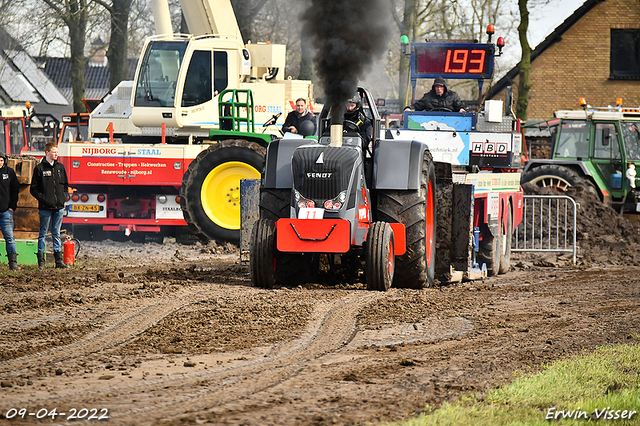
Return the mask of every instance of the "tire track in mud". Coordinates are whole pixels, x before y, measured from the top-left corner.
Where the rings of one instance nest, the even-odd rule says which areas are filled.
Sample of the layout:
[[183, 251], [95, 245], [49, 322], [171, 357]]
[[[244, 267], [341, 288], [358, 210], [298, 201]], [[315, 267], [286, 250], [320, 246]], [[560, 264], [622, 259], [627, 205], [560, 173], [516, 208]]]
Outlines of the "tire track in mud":
[[[38, 398], [22, 399], [19, 404], [32, 406], [39, 405], [73, 406], [86, 405], [109, 407], [110, 418], [118, 424], [151, 424], [156, 420], [172, 418], [209, 408], [227, 405], [273, 387], [294, 376], [307, 366], [308, 362], [344, 347], [352, 340], [356, 333], [357, 316], [362, 308], [385, 297], [389, 297], [389, 293], [354, 291], [343, 297], [317, 303], [311, 320], [300, 337], [294, 340], [278, 344], [267, 354], [236, 365], [140, 382], [109, 387], [99, 390], [84, 390]], [[171, 312], [189, 303], [181, 299], [172, 306]], [[130, 337], [139, 332], [129, 329], [125, 334]], [[140, 316], [146, 309], [132, 316]], [[125, 319], [118, 324], [127, 324]], [[100, 338], [95, 345], [105, 340]], [[105, 333], [112, 336], [116, 333]]]
[[181, 297], [176, 297], [160, 300], [143, 307], [119, 313], [109, 320], [110, 324], [98, 331], [68, 345], [55, 347], [38, 353], [9, 360], [0, 363], [0, 374], [9, 373], [16, 375], [21, 373], [35, 364], [43, 365], [62, 362], [66, 360], [81, 358], [90, 354], [121, 345], [129, 341], [177, 310], [189, 305], [206, 299], [216, 292], [209, 290], [186, 295]]

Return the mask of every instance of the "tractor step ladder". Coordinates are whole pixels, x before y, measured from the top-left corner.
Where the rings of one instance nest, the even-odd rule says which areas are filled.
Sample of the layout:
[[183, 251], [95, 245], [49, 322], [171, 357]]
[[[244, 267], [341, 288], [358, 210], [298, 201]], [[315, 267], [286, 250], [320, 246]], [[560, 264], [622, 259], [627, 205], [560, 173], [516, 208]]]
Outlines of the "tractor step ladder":
[[[245, 131], [255, 133], [254, 114], [254, 103], [251, 89], [226, 89], [220, 93], [218, 102], [219, 112], [220, 128], [224, 130], [229, 130], [237, 132]], [[246, 129], [242, 131], [241, 126], [246, 124]]]

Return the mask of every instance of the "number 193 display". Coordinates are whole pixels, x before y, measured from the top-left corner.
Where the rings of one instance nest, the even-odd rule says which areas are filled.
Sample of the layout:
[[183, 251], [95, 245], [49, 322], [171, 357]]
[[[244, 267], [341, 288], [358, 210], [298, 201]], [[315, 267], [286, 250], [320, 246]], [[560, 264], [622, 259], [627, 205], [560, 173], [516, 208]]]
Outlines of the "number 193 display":
[[430, 43], [428, 44], [414, 44], [415, 59], [412, 65], [412, 78], [433, 78], [437, 76], [452, 78], [470, 78], [485, 79], [490, 78], [493, 71], [493, 60], [494, 46], [489, 44], [481, 44], [471, 43], [467, 44], [451, 43], [438, 44]]

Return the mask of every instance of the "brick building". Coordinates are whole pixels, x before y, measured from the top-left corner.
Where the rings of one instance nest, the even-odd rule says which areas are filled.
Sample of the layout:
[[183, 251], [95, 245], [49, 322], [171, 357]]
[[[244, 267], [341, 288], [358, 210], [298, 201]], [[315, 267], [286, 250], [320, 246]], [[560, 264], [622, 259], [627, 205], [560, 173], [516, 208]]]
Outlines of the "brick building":
[[[552, 118], [554, 111], [562, 109], [579, 109], [579, 98], [584, 97], [591, 106], [615, 105], [617, 98], [622, 98], [625, 106], [640, 107], [640, 2], [636, 0], [588, 0], [548, 36], [532, 51], [530, 81], [531, 85], [528, 115], [529, 120]], [[512, 69], [490, 89], [487, 99], [504, 99], [506, 86], [513, 86], [517, 98], [518, 70], [517, 66]]]

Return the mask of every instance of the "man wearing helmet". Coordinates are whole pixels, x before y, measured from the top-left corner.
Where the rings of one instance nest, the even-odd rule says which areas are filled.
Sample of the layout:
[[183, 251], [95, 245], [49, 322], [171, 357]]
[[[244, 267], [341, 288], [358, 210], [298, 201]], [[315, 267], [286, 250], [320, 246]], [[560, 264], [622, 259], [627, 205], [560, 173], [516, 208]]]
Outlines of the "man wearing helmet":
[[431, 91], [424, 94], [422, 98], [413, 104], [405, 107], [405, 111], [428, 111], [437, 110], [441, 111], [464, 112], [466, 111], [465, 106], [460, 99], [459, 95], [455, 92], [448, 90], [444, 78], [439, 75], [434, 81]]
[[[304, 136], [309, 136], [315, 134], [316, 130], [316, 119], [313, 113], [310, 112], [306, 107], [306, 101], [303, 97], [296, 100], [296, 109], [288, 114], [282, 128], [282, 132], [290, 132], [296, 134], [300, 134]], [[310, 121], [313, 125], [313, 129], [311, 132], [311, 126], [306, 125], [302, 127], [301, 124], [306, 121]], [[301, 132], [301, 127], [304, 128], [305, 131]]]
[[346, 110], [344, 117], [345, 122], [344, 123], [345, 130], [349, 130], [352, 127], [356, 127], [364, 142], [368, 144], [371, 140], [373, 127], [370, 119], [366, 117], [361, 107], [361, 97], [357, 92], [347, 101]]

